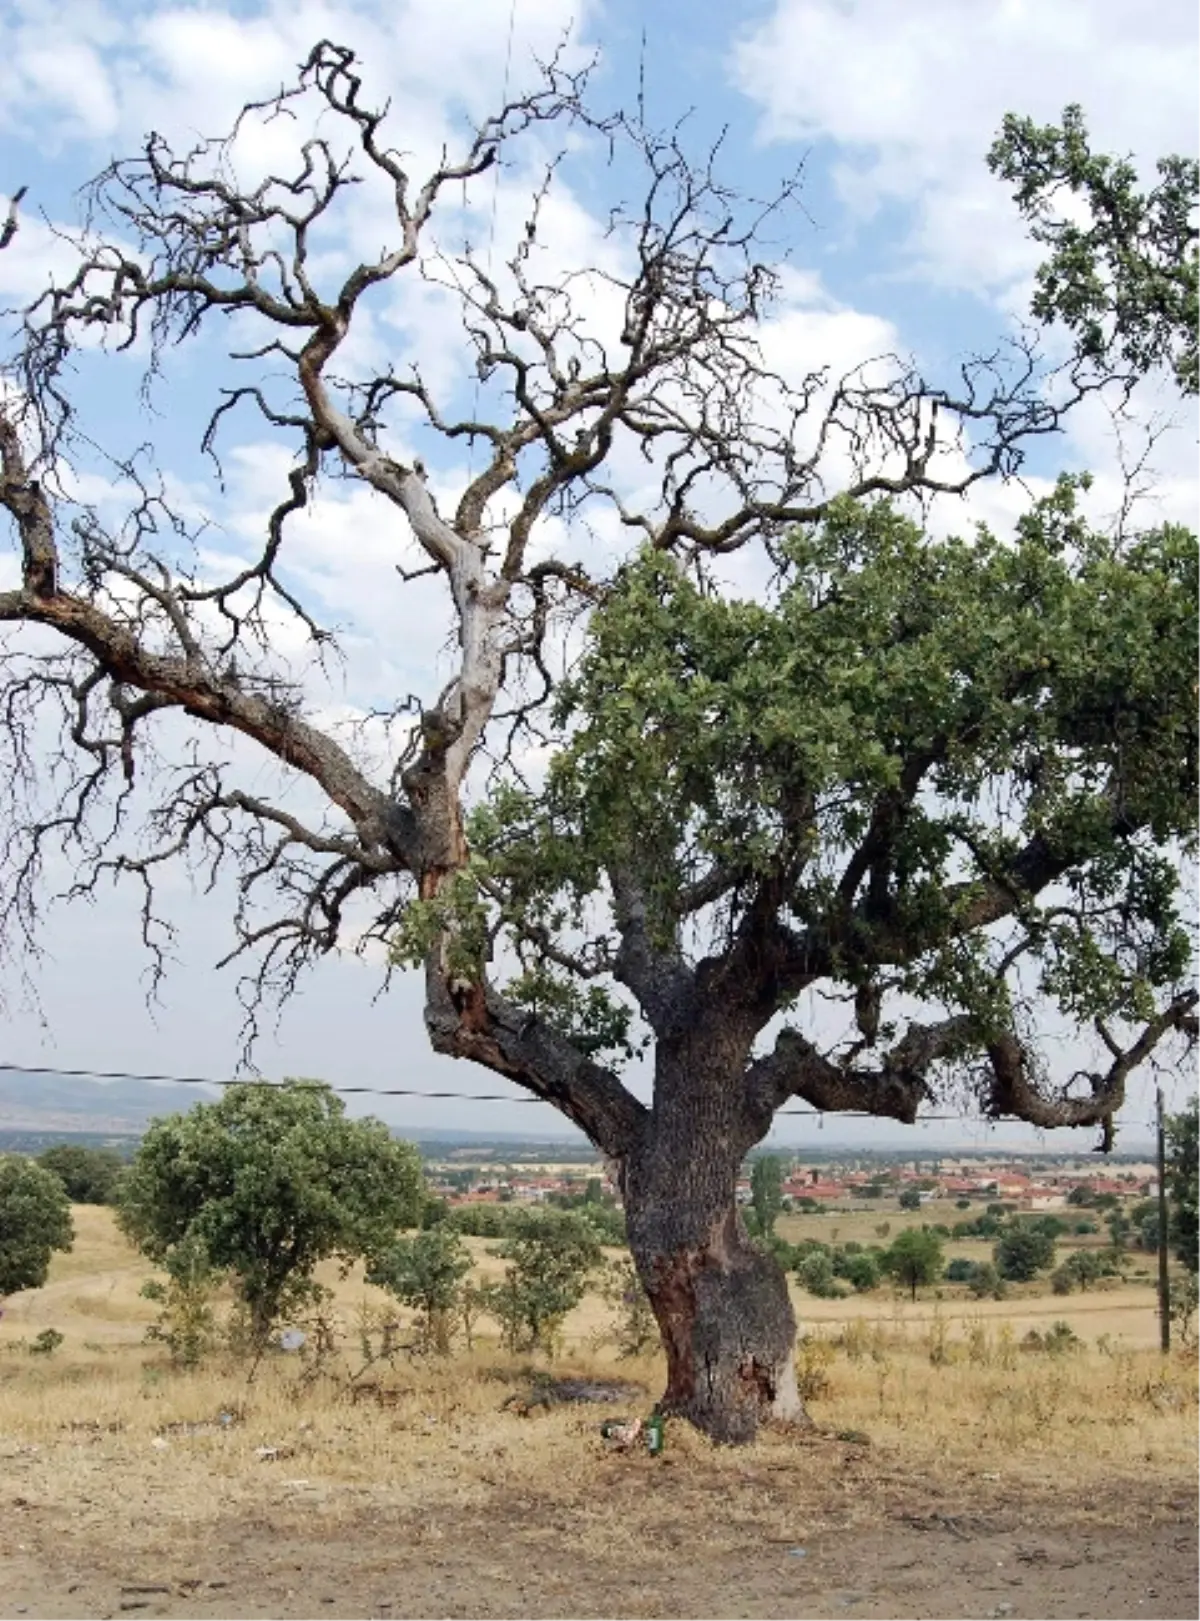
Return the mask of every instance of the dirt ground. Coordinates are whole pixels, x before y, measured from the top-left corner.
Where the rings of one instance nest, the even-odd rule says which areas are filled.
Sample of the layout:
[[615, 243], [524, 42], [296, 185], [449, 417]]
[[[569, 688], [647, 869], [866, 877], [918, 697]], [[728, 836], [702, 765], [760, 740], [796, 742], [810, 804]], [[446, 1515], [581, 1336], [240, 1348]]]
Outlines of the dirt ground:
[[[73, 1447], [72, 1499], [55, 1501], [44, 1488], [53, 1479], [61, 1492], [64, 1460], [50, 1448], [0, 1453], [0, 1617], [840, 1617], [1196, 1617], [1196, 1482], [1113, 1480], [1103, 1489], [1065, 1493], [993, 1475], [930, 1478], [873, 1449], [820, 1434], [760, 1443], [746, 1460], [687, 1452], [677, 1457], [604, 1457], [585, 1441], [576, 1476], [551, 1496], [504, 1474], [502, 1461], [457, 1502], [432, 1480], [428, 1502], [414, 1501], [411, 1482], [365, 1486], [331, 1482], [288, 1459], [271, 1462], [249, 1483], [212, 1476], [210, 1492], [196, 1489], [216, 1460], [210, 1447], [167, 1447], [139, 1468], [126, 1468], [103, 1433]], [[579, 1440], [592, 1423], [561, 1412], [525, 1424], [569, 1426]]]

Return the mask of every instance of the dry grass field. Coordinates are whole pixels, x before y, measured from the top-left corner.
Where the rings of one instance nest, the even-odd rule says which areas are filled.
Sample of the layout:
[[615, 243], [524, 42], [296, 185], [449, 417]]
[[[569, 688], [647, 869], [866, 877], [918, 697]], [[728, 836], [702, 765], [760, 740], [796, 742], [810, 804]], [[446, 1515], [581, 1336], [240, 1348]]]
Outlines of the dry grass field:
[[[716, 1449], [682, 1426], [669, 1425], [665, 1455], [608, 1455], [597, 1426], [611, 1412], [647, 1412], [662, 1375], [655, 1359], [620, 1365], [602, 1342], [606, 1308], [592, 1299], [573, 1318], [559, 1372], [625, 1377], [645, 1387], [618, 1409], [563, 1405], [523, 1418], [503, 1401], [525, 1383], [521, 1365], [486, 1341], [446, 1361], [400, 1358], [353, 1401], [341, 1365], [310, 1381], [298, 1357], [275, 1357], [248, 1386], [245, 1368], [231, 1362], [185, 1374], [142, 1339], [154, 1309], [137, 1294], [147, 1272], [116, 1235], [107, 1211], [79, 1208], [76, 1250], [57, 1259], [47, 1288], [10, 1299], [0, 1324], [0, 1616], [1094, 1616], [1193, 1616], [1196, 1612], [1195, 1358], [1153, 1352], [1153, 1295], [1143, 1286], [1063, 1299], [1032, 1295], [1009, 1302], [798, 1299], [806, 1331], [798, 1362], [815, 1425], [735, 1450]], [[1088, 1344], [1055, 1357], [1018, 1348], [1027, 1324], [1065, 1318]], [[370, 1293], [354, 1275], [336, 1286], [351, 1363], [356, 1313]], [[53, 1357], [31, 1356], [26, 1343], [45, 1326], [66, 1335]], [[481, 1267], [497, 1265], [475, 1241]]]

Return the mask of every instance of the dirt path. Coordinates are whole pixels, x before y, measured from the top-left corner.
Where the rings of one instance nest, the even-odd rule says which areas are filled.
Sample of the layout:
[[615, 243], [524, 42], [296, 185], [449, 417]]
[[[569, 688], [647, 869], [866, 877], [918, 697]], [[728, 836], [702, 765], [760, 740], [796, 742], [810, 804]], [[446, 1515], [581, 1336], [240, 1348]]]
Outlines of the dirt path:
[[118, 1458], [82, 1457], [66, 1499], [60, 1461], [53, 1469], [59, 1500], [44, 1495], [44, 1456], [26, 1453], [0, 1465], [0, 1616], [7, 1617], [783, 1617], [1195, 1617], [1197, 1610], [1195, 1482], [1114, 1481], [1087, 1494], [979, 1478], [937, 1482], [854, 1448], [821, 1443], [732, 1475], [659, 1460], [603, 1460], [553, 1498], [516, 1483], [487, 1483], [458, 1503], [433, 1487], [427, 1506], [415, 1499], [412, 1486], [363, 1486], [282, 1477], [272, 1465], [255, 1488], [230, 1483], [206, 1500], [173, 1464], [159, 1480], [121, 1471]]

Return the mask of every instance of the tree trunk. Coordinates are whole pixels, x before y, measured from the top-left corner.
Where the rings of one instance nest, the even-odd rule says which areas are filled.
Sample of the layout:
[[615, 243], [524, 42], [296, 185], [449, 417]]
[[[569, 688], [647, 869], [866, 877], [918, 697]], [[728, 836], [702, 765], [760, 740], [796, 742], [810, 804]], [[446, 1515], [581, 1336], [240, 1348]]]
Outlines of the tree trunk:
[[776, 1260], [750, 1242], [736, 1205], [736, 1179], [748, 1142], [728, 1112], [737, 1086], [712, 1085], [695, 1076], [687, 1092], [667, 1086], [667, 1097], [675, 1091], [677, 1108], [658, 1100], [644, 1149], [628, 1157], [625, 1174], [625, 1210], [631, 1250], [660, 1327], [669, 1370], [661, 1410], [684, 1417], [717, 1442], [748, 1443], [763, 1420], [804, 1421], [793, 1362], [796, 1322], [783, 1272]]

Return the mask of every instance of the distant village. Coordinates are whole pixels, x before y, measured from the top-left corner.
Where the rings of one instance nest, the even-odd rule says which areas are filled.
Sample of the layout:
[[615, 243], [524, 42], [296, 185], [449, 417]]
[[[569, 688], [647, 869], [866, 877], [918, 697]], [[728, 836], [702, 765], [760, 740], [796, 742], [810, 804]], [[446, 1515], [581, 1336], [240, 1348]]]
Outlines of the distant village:
[[[1048, 1211], [1109, 1196], [1119, 1199], [1155, 1197], [1158, 1179], [1153, 1162], [1098, 1166], [1083, 1159], [1039, 1166], [1007, 1154], [992, 1160], [951, 1158], [877, 1164], [860, 1161], [811, 1165], [786, 1156], [782, 1188], [785, 1209], [865, 1208], [873, 1201], [895, 1201], [914, 1192], [919, 1206], [961, 1201], [998, 1201], [1024, 1212]], [[619, 1193], [603, 1166], [454, 1166], [443, 1164], [426, 1166], [431, 1189], [453, 1205], [521, 1202], [532, 1204], [574, 1199], [591, 1193], [609, 1202]], [[738, 1203], [750, 1202], [750, 1177], [748, 1167], [737, 1184]]]

